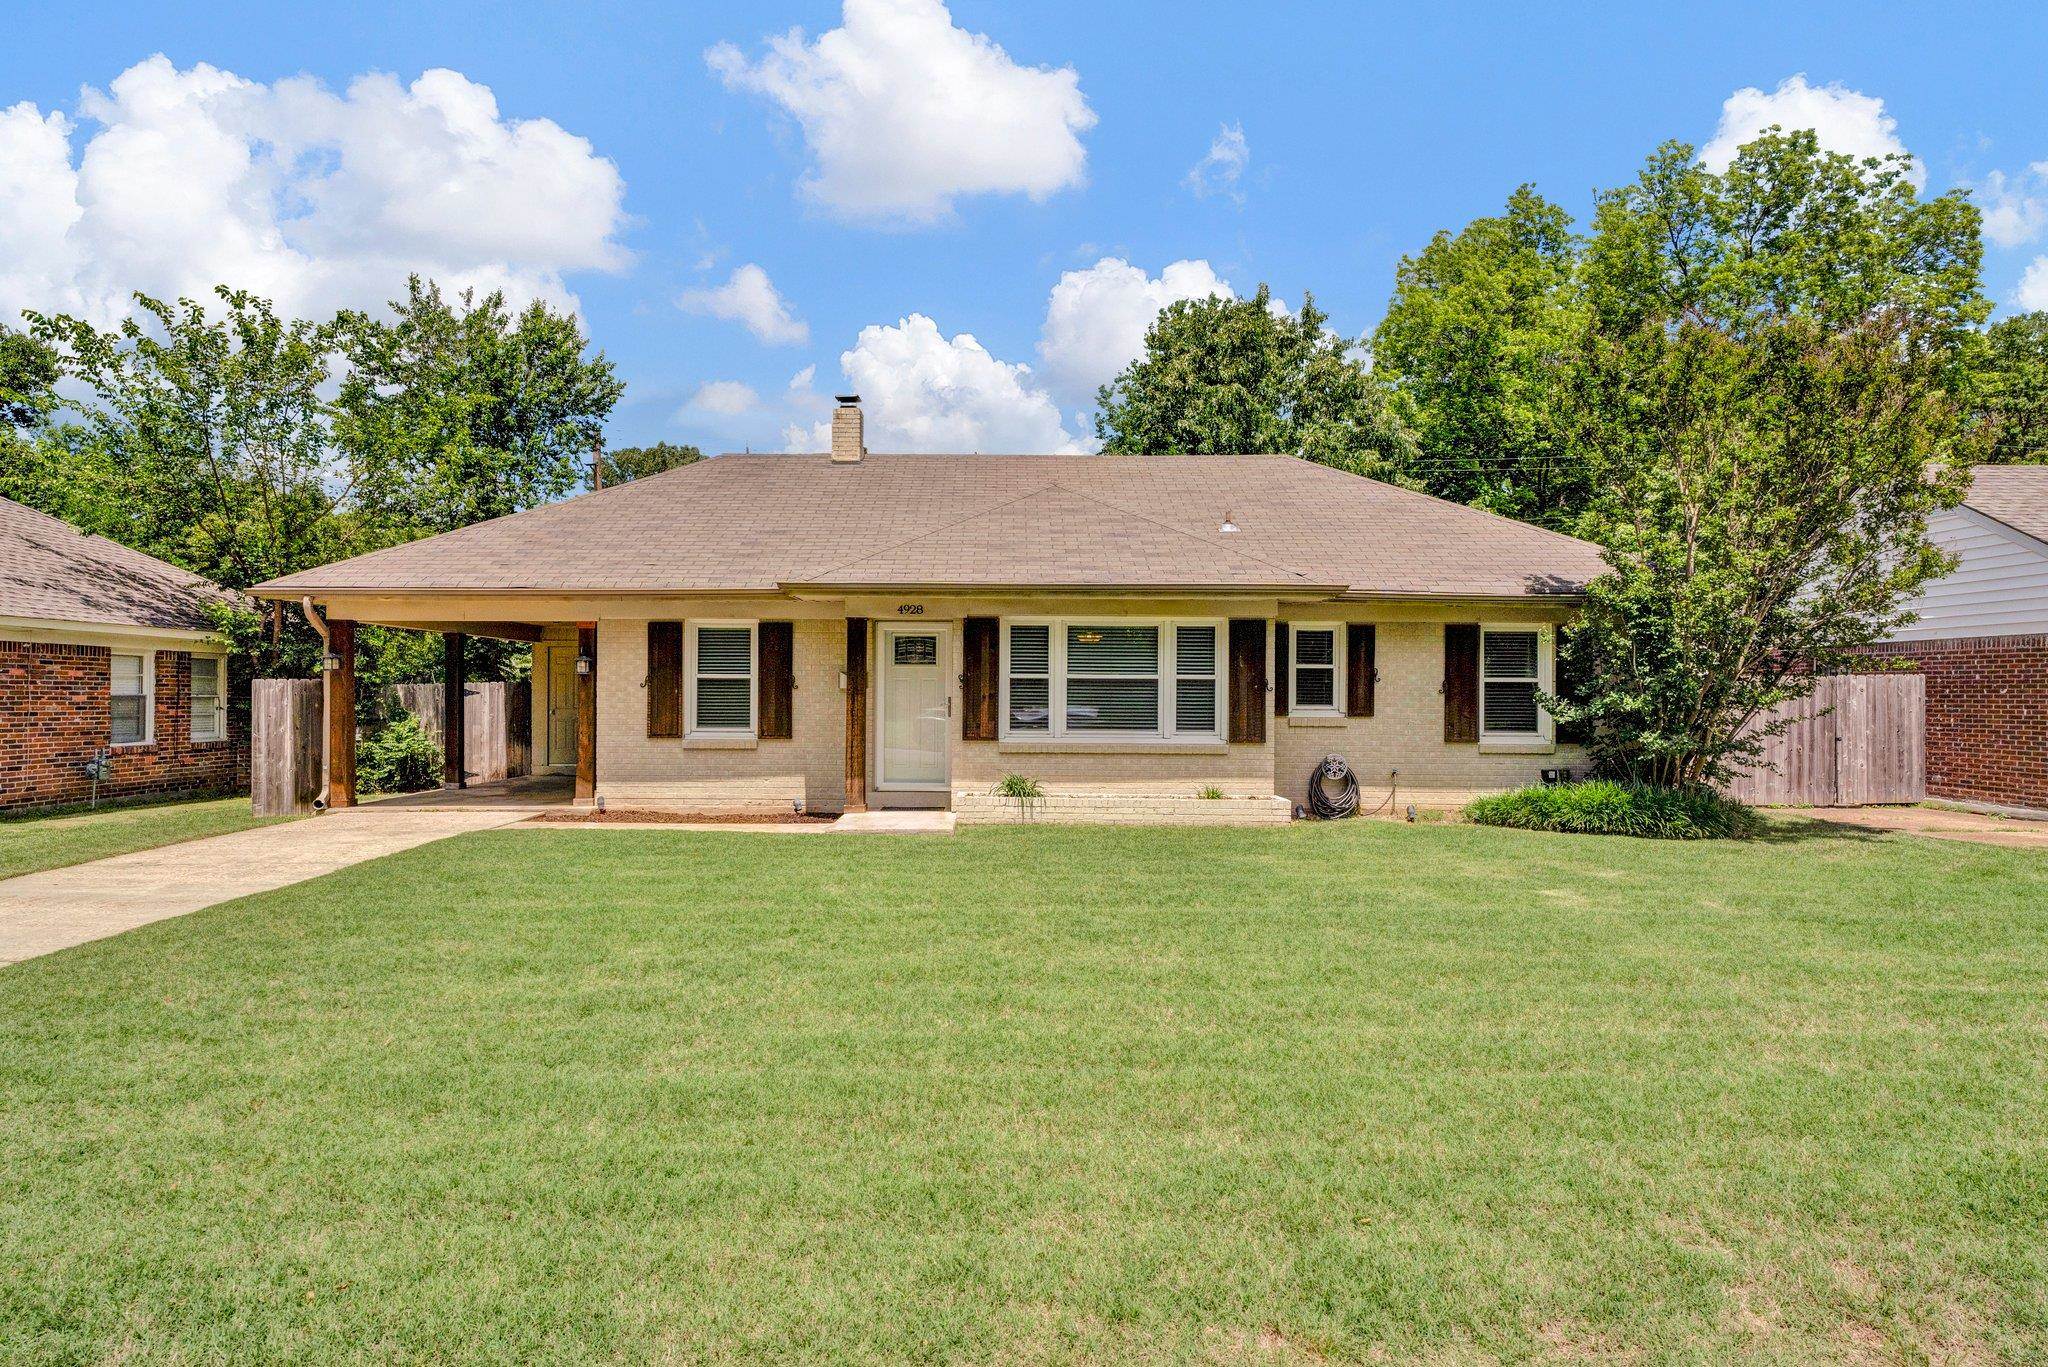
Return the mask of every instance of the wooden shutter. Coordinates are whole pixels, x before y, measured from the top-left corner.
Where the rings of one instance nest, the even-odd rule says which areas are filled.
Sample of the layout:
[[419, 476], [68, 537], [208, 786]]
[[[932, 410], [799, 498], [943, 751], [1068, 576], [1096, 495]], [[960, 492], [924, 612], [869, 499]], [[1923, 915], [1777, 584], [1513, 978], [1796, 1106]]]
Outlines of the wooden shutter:
[[1231, 619], [1229, 623], [1229, 741], [1236, 743], [1264, 743], [1266, 736], [1265, 717], [1267, 621], [1261, 619]]
[[1273, 703], [1273, 711], [1276, 716], [1288, 715], [1292, 690], [1291, 669], [1291, 624], [1276, 621], [1274, 625], [1274, 642], [1275, 664], [1273, 675], [1276, 685]]
[[793, 623], [788, 621], [761, 621], [758, 626], [757, 697], [758, 735], [759, 739], [791, 739], [793, 732]]
[[963, 668], [962, 679], [963, 701], [962, 738], [968, 740], [994, 740], [998, 738], [998, 713], [1000, 693], [999, 620], [991, 617], [969, 617], [963, 622]]
[[648, 737], [679, 737], [682, 733], [682, 622], [656, 621], [647, 623], [647, 714], [646, 733]]
[[1444, 675], [1442, 688], [1445, 718], [1445, 741], [1450, 742], [1476, 742], [1479, 737], [1479, 675], [1480, 627], [1475, 624], [1449, 624], [1444, 627]]
[[1374, 714], [1376, 674], [1376, 627], [1370, 624], [1350, 623], [1347, 628], [1347, 682], [1346, 715], [1356, 717], [1370, 717]]

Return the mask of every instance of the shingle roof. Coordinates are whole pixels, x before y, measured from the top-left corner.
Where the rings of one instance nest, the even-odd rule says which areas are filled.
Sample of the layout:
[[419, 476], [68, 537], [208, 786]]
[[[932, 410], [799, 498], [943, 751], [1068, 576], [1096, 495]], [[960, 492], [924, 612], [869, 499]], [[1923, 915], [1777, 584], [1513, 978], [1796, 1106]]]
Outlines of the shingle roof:
[[[338, 591], [503, 590], [667, 592], [768, 591], [783, 587], [989, 586], [1297, 589], [1377, 595], [1505, 597], [1575, 593], [1602, 568], [1597, 547], [1562, 535], [1287, 456], [869, 455], [859, 463], [835, 464], [825, 455], [728, 455], [606, 490], [275, 580], [255, 592], [280, 596]], [[1220, 532], [1226, 516], [1240, 531]]]
[[211, 630], [214, 624], [205, 607], [211, 601], [233, 601], [235, 595], [203, 578], [105, 538], [84, 534], [63, 521], [0, 497], [0, 617], [181, 630]]
[[2048, 466], [1979, 465], [1973, 468], [1973, 483], [1964, 505], [2043, 542], [2048, 544]]

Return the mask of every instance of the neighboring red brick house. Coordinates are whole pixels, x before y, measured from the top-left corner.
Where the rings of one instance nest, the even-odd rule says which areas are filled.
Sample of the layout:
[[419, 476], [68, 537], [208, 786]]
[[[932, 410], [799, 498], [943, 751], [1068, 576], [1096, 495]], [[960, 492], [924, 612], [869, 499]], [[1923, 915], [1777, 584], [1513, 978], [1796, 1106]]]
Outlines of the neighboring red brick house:
[[1914, 606], [1920, 619], [1873, 652], [1909, 660], [1927, 679], [1927, 791], [1931, 797], [1996, 807], [2048, 812], [2048, 466], [1983, 466], [1976, 469], [1972, 489], [1963, 506], [1930, 519], [1930, 533], [1937, 544], [1960, 560], [1956, 571], [1925, 588]]
[[0, 498], [0, 811], [81, 802], [93, 794], [91, 762], [103, 757], [106, 772], [97, 789], [101, 798], [234, 792], [240, 783], [242, 728], [229, 704], [226, 650], [212, 629], [207, 605], [232, 596], [207, 580], [8, 500]]

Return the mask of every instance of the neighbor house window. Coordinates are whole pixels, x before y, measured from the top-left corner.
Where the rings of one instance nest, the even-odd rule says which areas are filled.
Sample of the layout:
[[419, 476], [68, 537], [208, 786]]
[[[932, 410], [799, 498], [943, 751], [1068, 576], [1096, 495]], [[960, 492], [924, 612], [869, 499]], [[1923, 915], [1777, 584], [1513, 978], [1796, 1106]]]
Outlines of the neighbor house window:
[[1337, 650], [1338, 626], [1329, 624], [1296, 624], [1291, 626], [1291, 646], [1292, 690], [1289, 701], [1291, 714], [1337, 713], [1339, 692], [1339, 658]]
[[688, 623], [690, 638], [687, 649], [690, 732], [714, 735], [753, 735], [754, 728], [755, 624], [701, 624]]
[[1544, 718], [1536, 698], [1542, 678], [1544, 640], [1539, 631], [1487, 629], [1483, 631], [1481, 658], [1481, 736], [1531, 738], [1542, 734]]
[[1220, 712], [1218, 659], [1219, 625], [1210, 621], [1010, 621], [1004, 624], [1003, 735], [1114, 738], [1216, 738]]
[[117, 745], [145, 743], [149, 737], [148, 655], [115, 653], [110, 658], [110, 742]]
[[214, 657], [192, 656], [190, 662], [190, 701], [191, 739], [196, 742], [217, 741], [225, 738], [225, 715], [222, 703], [223, 687], [223, 661]]

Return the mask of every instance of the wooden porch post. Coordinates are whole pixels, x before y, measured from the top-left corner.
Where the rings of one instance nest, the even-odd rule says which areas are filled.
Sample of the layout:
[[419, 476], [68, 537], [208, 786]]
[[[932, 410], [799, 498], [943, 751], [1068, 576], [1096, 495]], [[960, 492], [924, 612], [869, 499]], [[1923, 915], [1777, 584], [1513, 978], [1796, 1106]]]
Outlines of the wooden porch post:
[[594, 800], [596, 776], [597, 635], [595, 623], [578, 623], [577, 705], [577, 761], [573, 796], [576, 801]]
[[846, 620], [845, 758], [845, 812], [866, 812], [868, 649], [868, 618], [849, 616]]
[[336, 658], [335, 667], [327, 672], [326, 711], [329, 762], [328, 801], [330, 808], [338, 809], [356, 806], [356, 733], [355, 622], [329, 619], [329, 649]]
[[466, 728], [464, 647], [467, 638], [461, 633], [444, 633], [443, 752], [443, 788], [466, 788]]

